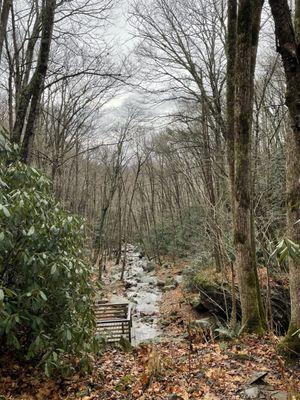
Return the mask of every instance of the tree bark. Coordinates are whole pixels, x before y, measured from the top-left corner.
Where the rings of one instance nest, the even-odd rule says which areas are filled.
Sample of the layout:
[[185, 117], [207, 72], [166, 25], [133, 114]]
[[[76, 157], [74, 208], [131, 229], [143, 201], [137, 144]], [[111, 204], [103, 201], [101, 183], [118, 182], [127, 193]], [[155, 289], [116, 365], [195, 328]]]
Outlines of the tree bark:
[[234, 163], [235, 157], [235, 62], [236, 58], [237, 16], [237, 0], [228, 0], [228, 22], [227, 45], [227, 91], [226, 95], [227, 105], [227, 120], [226, 143], [227, 157], [229, 169], [229, 178], [231, 198], [231, 207], [234, 212], [234, 199], [235, 161]]
[[[47, 71], [53, 30], [56, 0], [46, 0], [45, 4], [42, 11], [42, 26], [41, 39], [37, 64], [35, 71], [29, 83], [22, 87], [19, 99], [18, 106], [16, 113], [16, 118], [12, 134], [12, 140], [17, 143], [22, 143], [22, 157], [26, 163], [28, 156], [30, 139], [33, 135], [36, 118], [42, 92], [44, 87], [44, 83]], [[21, 140], [25, 122], [26, 126], [23, 141]], [[26, 115], [29, 107], [29, 113], [26, 124]]]
[[0, 63], [1, 65], [1, 60], [3, 45], [6, 34], [6, 31], [9, 14], [10, 8], [11, 8], [12, 0], [3, 0], [2, 8], [1, 6], [0, 8], [1, 12], [0, 19]]
[[[286, 102], [289, 112], [291, 128], [288, 133], [287, 142], [288, 147], [287, 152], [287, 225], [288, 235], [291, 240], [298, 244], [300, 243], [300, 223], [296, 222], [300, 220], [300, 5], [299, 0], [296, 0], [295, 17], [295, 25], [293, 26], [291, 14], [287, 0], [269, 0], [270, 5], [275, 24], [275, 32], [277, 44], [277, 49], [281, 56], [285, 73], [287, 87], [286, 98]], [[291, 319], [288, 332], [281, 344], [282, 349], [291, 356], [300, 356], [300, 264], [299, 260], [290, 260], [289, 266], [290, 286], [291, 308]]]
[[237, 43], [235, 79], [236, 90], [235, 127], [235, 184], [234, 191], [235, 199], [234, 222], [234, 237], [236, 253], [236, 265], [238, 273], [242, 312], [242, 322], [243, 330], [247, 332], [256, 332], [261, 333], [265, 329], [260, 307], [260, 294], [257, 282], [257, 275], [255, 257], [253, 256], [251, 234], [251, 140], [253, 101], [254, 71], [255, 67], [253, 53], [257, 48], [253, 49], [253, 36], [258, 36], [259, 30], [255, 29], [255, 25], [254, 17], [257, 16], [257, 10], [259, 7], [261, 13], [262, 4], [259, 0], [240, 0], [239, 4], [237, 28]]
[[53, 31], [56, 0], [47, 0], [43, 11], [42, 22], [42, 30], [38, 61], [32, 85], [32, 94], [30, 108], [23, 140], [22, 153], [23, 159], [26, 163], [28, 160], [30, 139], [31, 139], [34, 133], [34, 128], [41, 96], [43, 91], [45, 79], [47, 71]]

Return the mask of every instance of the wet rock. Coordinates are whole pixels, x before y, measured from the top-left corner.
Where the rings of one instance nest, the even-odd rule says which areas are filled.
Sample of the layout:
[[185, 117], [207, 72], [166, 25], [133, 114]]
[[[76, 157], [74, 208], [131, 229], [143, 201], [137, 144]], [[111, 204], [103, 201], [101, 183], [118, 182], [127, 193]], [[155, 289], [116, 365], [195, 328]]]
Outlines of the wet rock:
[[146, 311], [141, 311], [140, 314], [140, 316], [144, 318], [145, 317], [153, 316], [157, 313], [156, 312], [151, 310], [148, 311], [144, 310]]
[[152, 323], [154, 320], [153, 316], [147, 316], [143, 318], [143, 321], [146, 323]]
[[142, 279], [143, 283], [148, 284], [151, 286], [156, 285], [157, 282], [155, 278], [151, 276], [144, 276]]
[[146, 261], [148, 262], [143, 263], [142, 267], [144, 270], [144, 271], [148, 272], [152, 272], [155, 268], [155, 263], [151, 261]]
[[[133, 325], [132, 334], [132, 342], [134, 346], [146, 341], [153, 340], [160, 335], [161, 330], [157, 323], [159, 310], [158, 301], [161, 296], [161, 292], [157, 286], [157, 280], [153, 273], [156, 265], [154, 261], [150, 261], [143, 257], [146, 256], [132, 245], [128, 244], [126, 257], [128, 262], [125, 274], [124, 282], [126, 290], [126, 298], [121, 301], [129, 301], [132, 306]], [[113, 271], [110, 281], [119, 281], [120, 278], [121, 268], [117, 266]], [[116, 297], [118, 296], [111, 296], [111, 298]]]
[[124, 285], [125, 289], [128, 289], [134, 286], [137, 286], [137, 281], [135, 280], [136, 281], [132, 280], [126, 280], [125, 282], [124, 280]]

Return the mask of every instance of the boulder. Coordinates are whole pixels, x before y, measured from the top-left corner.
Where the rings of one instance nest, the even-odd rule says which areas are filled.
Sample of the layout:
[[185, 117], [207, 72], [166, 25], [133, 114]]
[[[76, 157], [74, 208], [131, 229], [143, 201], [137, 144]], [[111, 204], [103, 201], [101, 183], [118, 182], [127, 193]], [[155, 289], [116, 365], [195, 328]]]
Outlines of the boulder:
[[[198, 299], [192, 302], [195, 309], [197, 311], [201, 314], [205, 313], [209, 313], [217, 316], [220, 321], [225, 321], [230, 318], [232, 306], [232, 302], [231, 287], [226, 283], [221, 284], [214, 282], [204, 282], [203, 285], [198, 285], [199, 294]], [[273, 321], [276, 333], [282, 335], [286, 333], [289, 324], [290, 312], [290, 305], [289, 290], [283, 286], [277, 286], [272, 288], [271, 295], [272, 310], [273, 316]], [[241, 318], [241, 307], [238, 293], [238, 289], [236, 286], [237, 299], [236, 303], [237, 309], [237, 317], [239, 321]], [[264, 304], [266, 301], [267, 293], [265, 289], [261, 290]]]

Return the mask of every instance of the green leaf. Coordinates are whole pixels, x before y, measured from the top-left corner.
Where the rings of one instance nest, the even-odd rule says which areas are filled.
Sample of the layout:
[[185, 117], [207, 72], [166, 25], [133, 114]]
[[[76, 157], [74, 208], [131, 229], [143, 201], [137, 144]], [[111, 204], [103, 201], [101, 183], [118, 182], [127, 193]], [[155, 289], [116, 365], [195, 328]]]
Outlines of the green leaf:
[[68, 341], [71, 341], [72, 337], [72, 335], [69, 329], [67, 329], [66, 332], [66, 336]]
[[11, 215], [9, 211], [4, 205], [0, 205], [0, 210], [1, 208], [3, 212], [6, 217], [10, 217], [10, 215]]
[[27, 236], [31, 236], [35, 233], [35, 229], [34, 226], [30, 226], [32, 227], [28, 230], [27, 235]]
[[[6, 335], [8, 345], [18, 347], [22, 342], [22, 350], [29, 359], [36, 358], [45, 367], [45, 373], [49, 375], [63, 364], [59, 361], [67, 360], [68, 356], [59, 360], [59, 354], [67, 355], [74, 350], [88, 352], [93, 351], [93, 339], [94, 317], [92, 310], [94, 287], [92, 283], [92, 267], [83, 260], [84, 234], [78, 229], [83, 225], [80, 217], [70, 216], [56, 200], [51, 190], [51, 182], [42, 174], [17, 160], [13, 161], [14, 153], [9, 156], [9, 163], [6, 163], [6, 153], [2, 152], [0, 160], [0, 218], [1, 222], [0, 237], [1, 254], [0, 263], [6, 260], [9, 250], [9, 263], [5, 265], [8, 275], [14, 277], [7, 288], [0, 285], [1, 329]], [[59, 283], [50, 275], [59, 274]], [[32, 339], [38, 338], [35, 345]], [[73, 340], [76, 349], [71, 346]], [[29, 236], [32, 240], [24, 240]], [[6, 315], [1, 316], [5, 310]]]
[[57, 270], [57, 265], [55, 264], [53, 264], [51, 268], [51, 275], [55, 274]]
[[45, 364], [45, 374], [48, 378], [50, 376], [49, 365], [49, 364], [47, 361]]
[[56, 352], [54, 351], [53, 350], [52, 355], [54, 362], [57, 362], [58, 360], [58, 356]]
[[39, 295], [40, 293], [41, 298], [46, 301], [47, 301], [47, 297], [45, 293], [44, 292], [40, 290]]
[[288, 247], [285, 247], [280, 253], [279, 258], [279, 262], [281, 262], [287, 257], [288, 253]]

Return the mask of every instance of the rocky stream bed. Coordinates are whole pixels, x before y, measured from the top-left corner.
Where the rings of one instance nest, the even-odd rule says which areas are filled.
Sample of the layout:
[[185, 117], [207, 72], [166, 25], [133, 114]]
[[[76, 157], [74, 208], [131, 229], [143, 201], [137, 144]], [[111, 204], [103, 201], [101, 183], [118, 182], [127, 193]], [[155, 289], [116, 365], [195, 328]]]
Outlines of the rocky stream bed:
[[[121, 294], [116, 290], [112, 290], [112, 292], [108, 297], [109, 301], [114, 302], [129, 302], [132, 308], [133, 325], [132, 332], [132, 341], [133, 345], [137, 345], [142, 342], [150, 340], [158, 339], [161, 333], [158, 323], [159, 315], [159, 304], [162, 294], [162, 290], [155, 273], [155, 264], [144, 257], [131, 245], [127, 245], [127, 265], [124, 276], [125, 293]], [[120, 279], [122, 267], [117, 265], [103, 277], [105, 284], [113, 287]]]

